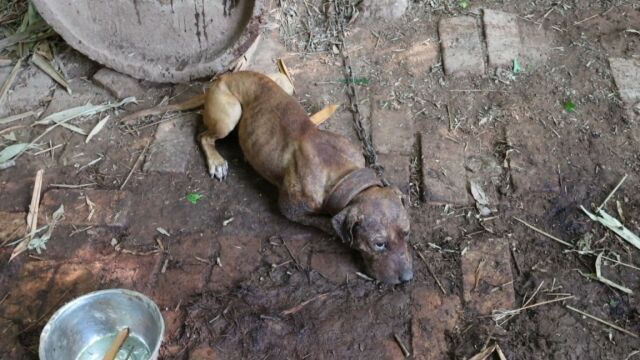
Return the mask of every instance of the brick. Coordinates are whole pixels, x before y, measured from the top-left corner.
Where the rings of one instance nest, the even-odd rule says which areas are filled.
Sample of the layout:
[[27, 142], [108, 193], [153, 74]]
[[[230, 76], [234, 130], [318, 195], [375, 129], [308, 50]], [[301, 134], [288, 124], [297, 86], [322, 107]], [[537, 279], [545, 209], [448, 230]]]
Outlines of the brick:
[[467, 252], [462, 257], [463, 289], [464, 304], [481, 315], [489, 315], [494, 310], [504, 310], [513, 309], [515, 304], [515, 296], [512, 281], [511, 260], [508, 241], [501, 239], [480, 239], [469, 245]]
[[512, 66], [514, 58], [521, 61], [520, 54], [520, 36], [517, 19], [516, 15], [500, 11], [485, 9], [483, 12], [483, 21], [488, 53], [489, 65], [495, 67], [503, 66], [508, 67]]
[[109, 101], [113, 101], [115, 99], [106, 90], [92, 83], [82, 79], [74, 79], [69, 81], [69, 85], [72, 90], [72, 95], [68, 94], [66, 90], [61, 88], [56, 88], [52, 99], [45, 111], [41, 116], [41, 119], [51, 114], [74, 107], [85, 105], [88, 103], [99, 104]]
[[360, 270], [355, 265], [355, 263], [351, 254], [346, 252], [339, 253], [317, 252], [311, 256], [311, 268], [316, 271], [329, 280], [335, 283], [340, 284], [344, 282], [349, 278], [352, 279], [356, 276], [355, 273]]
[[412, 295], [412, 317], [411, 324], [413, 359], [443, 359], [447, 358], [448, 346], [446, 337], [446, 333], [454, 329], [458, 321], [461, 310], [460, 299], [456, 296], [443, 296], [438, 288], [421, 286], [414, 289]]
[[509, 154], [508, 161], [509, 169], [514, 191], [521, 194], [534, 193], [560, 193], [560, 187], [557, 170], [554, 166], [556, 160], [552, 158], [554, 154], [549, 152], [549, 143], [547, 138], [541, 133], [525, 129], [518, 129], [518, 131], [508, 130], [507, 137], [514, 148], [518, 150]]
[[221, 236], [217, 238], [220, 250], [219, 254], [221, 266], [215, 266], [212, 271], [210, 283], [207, 285], [212, 289], [216, 291], [228, 288], [248, 277], [261, 265], [259, 251], [261, 242], [261, 238], [249, 235], [237, 234], [233, 236]]
[[439, 31], [443, 55], [444, 68], [447, 75], [457, 76], [472, 75], [483, 75], [485, 71], [484, 59], [480, 37], [480, 30], [477, 25], [475, 18], [463, 16], [442, 19], [439, 24]]
[[134, 96], [139, 98], [144, 95], [145, 90], [140, 85], [138, 80], [129, 76], [107, 68], [102, 68], [93, 75], [93, 80], [98, 84], [106, 89], [117, 98], [120, 99], [131, 96]]
[[548, 60], [554, 37], [554, 33], [546, 30], [533, 23], [518, 21], [521, 37], [521, 46], [520, 50], [521, 54], [521, 66], [528, 70], [537, 66], [542, 65]]
[[195, 157], [193, 156], [196, 150], [196, 139], [195, 139], [197, 115], [193, 114], [182, 114], [175, 120], [162, 123], [158, 126], [152, 145], [151, 145], [144, 165], [143, 170], [149, 172], [172, 173], [186, 173], [190, 160]]
[[378, 154], [378, 163], [384, 167], [384, 177], [392, 184], [398, 187], [404, 194], [409, 195], [409, 185], [411, 173], [411, 161], [410, 156], [397, 154]]
[[272, 31], [263, 34], [245, 55], [247, 61], [246, 66], [246, 70], [250, 70], [265, 73], [274, 73], [279, 71], [275, 62], [277, 58], [282, 58], [287, 54], [287, 50], [281, 42], [278, 32]]
[[[61, 224], [67, 225], [84, 226], [96, 226], [123, 227], [127, 226], [131, 209], [131, 193], [126, 191], [108, 190], [99, 190], [56, 189], [47, 191], [44, 195], [40, 208], [40, 218], [42, 222], [63, 204], [65, 209], [64, 218]], [[86, 200], [87, 196], [95, 205], [93, 215], [89, 218], [90, 213], [90, 208]]]
[[20, 238], [25, 235], [26, 227], [26, 218], [27, 214], [18, 212], [6, 212], [0, 211], [0, 245]]
[[436, 65], [440, 59], [439, 46], [437, 41], [433, 41], [429, 40], [419, 41], [404, 52], [396, 54], [394, 54], [393, 59], [394, 59], [393, 63], [401, 62], [405, 65], [409, 73], [415, 76], [423, 75], [431, 71], [432, 66]]
[[84, 77], [88, 78], [95, 73], [99, 66], [99, 65], [71, 47], [67, 47], [55, 56], [57, 61], [62, 64], [62, 71], [66, 79], [72, 79], [80, 77]]
[[413, 121], [410, 115], [403, 111], [396, 111], [380, 109], [375, 109], [371, 118], [371, 131], [373, 143], [378, 153], [385, 154], [396, 153], [394, 154], [411, 155], [414, 143], [414, 126]]
[[363, 18], [384, 19], [398, 19], [404, 15], [408, 7], [408, 0], [365, 0], [360, 5]]
[[619, 91], [621, 99], [625, 102], [627, 106], [633, 106], [640, 102], [640, 62], [632, 59], [614, 58], [609, 58], [612, 74]]
[[441, 128], [438, 132], [432, 133], [421, 133], [422, 176], [424, 195], [425, 200], [432, 204], [443, 204], [466, 205], [470, 204], [472, 200], [467, 189], [466, 176], [466, 172], [464, 167], [465, 159], [464, 148], [462, 144], [458, 144], [446, 138], [446, 130]]
[[217, 351], [210, 347], [205, 345], [201, 345], [194, 349], [189, 352], [188, 360], [216, 360], [221, 358], [218, 355]]

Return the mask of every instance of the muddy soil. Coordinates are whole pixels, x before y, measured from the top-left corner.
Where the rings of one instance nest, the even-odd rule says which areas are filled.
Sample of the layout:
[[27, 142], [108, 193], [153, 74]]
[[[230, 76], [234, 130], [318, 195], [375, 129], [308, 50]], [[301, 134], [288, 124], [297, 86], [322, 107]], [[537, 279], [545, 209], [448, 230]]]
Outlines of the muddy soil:
[[[57, 227], [43, 252], [30, 251], [9, 262], [13, 247], [0, 247], [0, 350], [3, 358], [36, 359], [39, 333], [53, 311], [67, 301], [92, 290], [119, 287], [137, 290], [151, 297], [160, 306], [167, 326], [161, 359], [399, 359], [408, 356], [417, 359], [468, 359], [489, 345], [498, 344], [507, 359], [634, 359], [640, 348], [640, 340], [569, 310], [568, 305], [640, 335], [638, 250], [587, 218], [579, 207], [597, 208], [625, 174], [630, 175], [604, 207], [634, 233], [640, 233], [639, 116], [621, 101], [608, 64], [610, 56], [640, 60], [640, 5], [631, 1], [468, 1], [413, 1], [400, 19], [347, 18], [344, 36], [333, 27], [337, 13], [319, 1], [276, 3], [265, 33], [252, 64], [258, 70], [275, 71], [274, 58], [283, 58], [293, 74], [297, 97], [310, 114], [333, 102], [343, 106], [324, 126], [360, 142], [354, 130], [345, 83], [344, 62], [334, 40], [342, 35], [353, 67], [359, 104], [368, 131], [375, 133], [375, 121], [411, 120], [406, 132], [378, 132], [373, 145], [392, 144], [388, 152], [378, 154], [386, 176], [410, 196], [415, 275], [411, 282], [391, 287], [363, 278], [361, 260], [335, 237], [285, 220], [277, 211], [277, 190], [253, 171], [243, 157], [234, 134], [220, 143], [221, 154], [229, 161], [230, 175], [223, 183], [210, 179], [194, 136], [201, 126], [193, 122], [193, 143], [180, 149], [187, 159], [185, 168], [163, 173], [144, 171], [137, 159], [154, 137], [158, 127], [168, 120], [189, 122], [198, 115], [164, 115], [125, 126], [112, 122], [90, 143], [65, 129], [55, 129], [40, 150], [63, 143], [58, 149], [37, 155], [35, 150], [19, 158], [15, 167], [0, 171], [0, 210], [5, 218], [28, 211], [36, 170], [45, 168], [44, 201], [59, 184], [92, 184], [78, 189], [56, 189], [81, 194], [77, 206], [65, 209], [69, 214], [90, 214], [89, 198], [106, 210], [114, 197], [128, 198], [126, 209], [126, 223], [85, 225], [67, 222]], [[543, 47], [538, 60], [520, 71], [488, 69], [484, 75], [449, 76], [444, 72], [439, 45], [438, 20], [467, 14], [480, 20], [483, 7], [511, 13], [530, 28], [520, 35]], [[423, 168], [445, 148], [436, 146], [442, 138], [464, 150], [442, 162], [442, 169], [460, 168], [462, 177], [480, 176], [493, 213], [480, 217], [465, 179], [453, 202], [432, 201]], [[65, 66], [74, 70], [76, 91], [96, 103], [114, 98], [90, 80], [97, 66], [71, 50], [64, 50]], [[136, 108], [152, 106], [168, 95], [173, 101], [199, 92], [206, 82], [171, 86], [142, 82], [144, 102]], [[83, 101], [56, 98], [61, 89], [50, 83], [46, 96], [32, 91], [33, 102], [50, 113]], [[604, 276], [634, 292], [629, 294], [594, 280], [596, 254], [600, 253], [632, 267], [605, 260]], [[43, 129], [29, 126], [12, 131], [20, 142], [34, 138]], [[514, 220], [514, 216], [573, 245], [568, 248]], [[505, 311], [569, 296], [573, 297], [519, 311], [509, 318], [497, 317]], [[502, 243], [479, 256], [478, 248], [494, 239]], [[90, 190], [106, 190], [103, 203], [96, 201]], [[204, 196], [193, 204], [185, 198], [191, 192]], [[99, 119], [94, 117], [82, 126], [90, 129]], [[133, 172], [121, 194], [120, 188], [133, 167]], [[103, 157], [96, 165], [82, 168], [97, 157]], [[41, 224], [53, 209], [43, 210]], [[129, 106], [115, 118], [135, 109]]]

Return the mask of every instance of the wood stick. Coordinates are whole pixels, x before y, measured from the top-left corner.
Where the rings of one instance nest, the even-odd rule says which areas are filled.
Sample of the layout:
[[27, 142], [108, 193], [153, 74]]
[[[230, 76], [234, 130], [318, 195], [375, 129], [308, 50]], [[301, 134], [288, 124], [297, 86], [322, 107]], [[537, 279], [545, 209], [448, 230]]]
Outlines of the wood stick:
[[311, 120], [316, 126], [319, 125], [328, 119], [337, 109], [339, 105], [335, 104], [331, 104], [324, 107], [324, 108], [312, 115], [310, 117]]
[[292, 314], [299, 312], [303, 308], [310, 303], [317, 300], [321, 300], [327, 297], [330, 293], [322, 293], [310, 299], [305, 301], [300, 304], [289, 309], [285, 310], [281, 312], [281, 315], [284, 316]]
[[540, 229], [539, 229], [516, 217], [512, 217], [514, 219], [528, 227], [533, 230], [541, 234], [546, 236], [551, 239], [565, 246], [569, 247], [573, 247], [573, 245], [558, 238]]
[[401, 340], [398, 335], [394, 333], [394, 335], [393, 335], [395, 340], [401, 349], [406, 359], [407, 358], [411, 355], [407, 348]]
[[443, 286], [439, 280], [431, 269], [426, 259], [421, 252], [420, 252], [416, 250], [416, 252], [421, 259], [422, 259], [426, 266], [428, 271], [434, 279], [442, 292], [442, 293], [446, 295], [446, 292]]
[[596, 210], [595, 213], [597, 214], [606, 204], [610, 199], [623, 183], [626, 179], [628, 176], [628, 174], [625, 174], [623, 177], [615, 187], [609, 194], [602, 203]]
[[636, 338], [640, 337], [639, 335], [629, 331], [611, 323], [592, 315], [570, 306], [569, 305], [565, 305], [565, 307], [582, 315], [601, 323], [619, 331]]
[[130, 178], [144, 156], [147, 151], [147, 150], [151, 143], [151, 140], [149, 140], [142, 151], [134, 164], [120, 187], [120, 190], [123, 190]]
[[44, 170], [42, 169], [37, 171], [28, 215], [27, 216], [27, 226], [26, 230], [27, 236], [16, 247], [13, 251], [10, 257], [9, 262], [23, 252], [27, 250], [27, 246], [29, 242], [34, 236], [36, 234], [40, 201]]
[[127, 327], [118, 332], [112, 344], [108, 350], [104, 355], [103, 360], [114, 360], [123, 344], [127, 338], [129, 334], [129, 328]]

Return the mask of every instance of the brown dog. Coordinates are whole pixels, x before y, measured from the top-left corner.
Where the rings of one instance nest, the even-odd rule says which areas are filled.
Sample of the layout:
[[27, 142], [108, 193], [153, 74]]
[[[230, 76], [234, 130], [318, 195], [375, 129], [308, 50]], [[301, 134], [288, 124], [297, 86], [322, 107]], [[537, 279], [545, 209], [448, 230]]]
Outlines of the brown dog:
[[337, 232], [341, 239], [361, 254], [369, 274], [386, 283], [395, 284], [413, 279], [412, 260], [406, 243], [411, 224], [397, 188], [383, 186], [373, 170], [366, 168], [362, 153], [345, 138], [336, 134], [318, 129], [311, 121], [301, 105], [291, 96], [292, 87], [287, 78], [279, 74], [270, 77], [254, 72], [238, 72], [219, 76], [208, 90], [204, 97], [203, 121], [207, 129], [199, 138], [212, 176], [222, 181], [228, 173], [228, 164], [215, 148], [215, 141], [224, 138], [238, 125], [240, 145], [246, 158], [256, 171], [279, 189], [279, 206], [283, 214], [292, 221], [316, 227], [328, 233]]

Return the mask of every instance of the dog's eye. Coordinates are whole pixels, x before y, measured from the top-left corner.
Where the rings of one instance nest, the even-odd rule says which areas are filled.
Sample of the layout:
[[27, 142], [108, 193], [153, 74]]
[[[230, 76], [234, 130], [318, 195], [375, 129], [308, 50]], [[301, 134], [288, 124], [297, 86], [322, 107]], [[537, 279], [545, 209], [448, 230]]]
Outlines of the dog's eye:
[[386, 249], [387, 245], [385, 242], [378, 242], [374, 243], [374, 250], [379, 251], [384, 251]]

